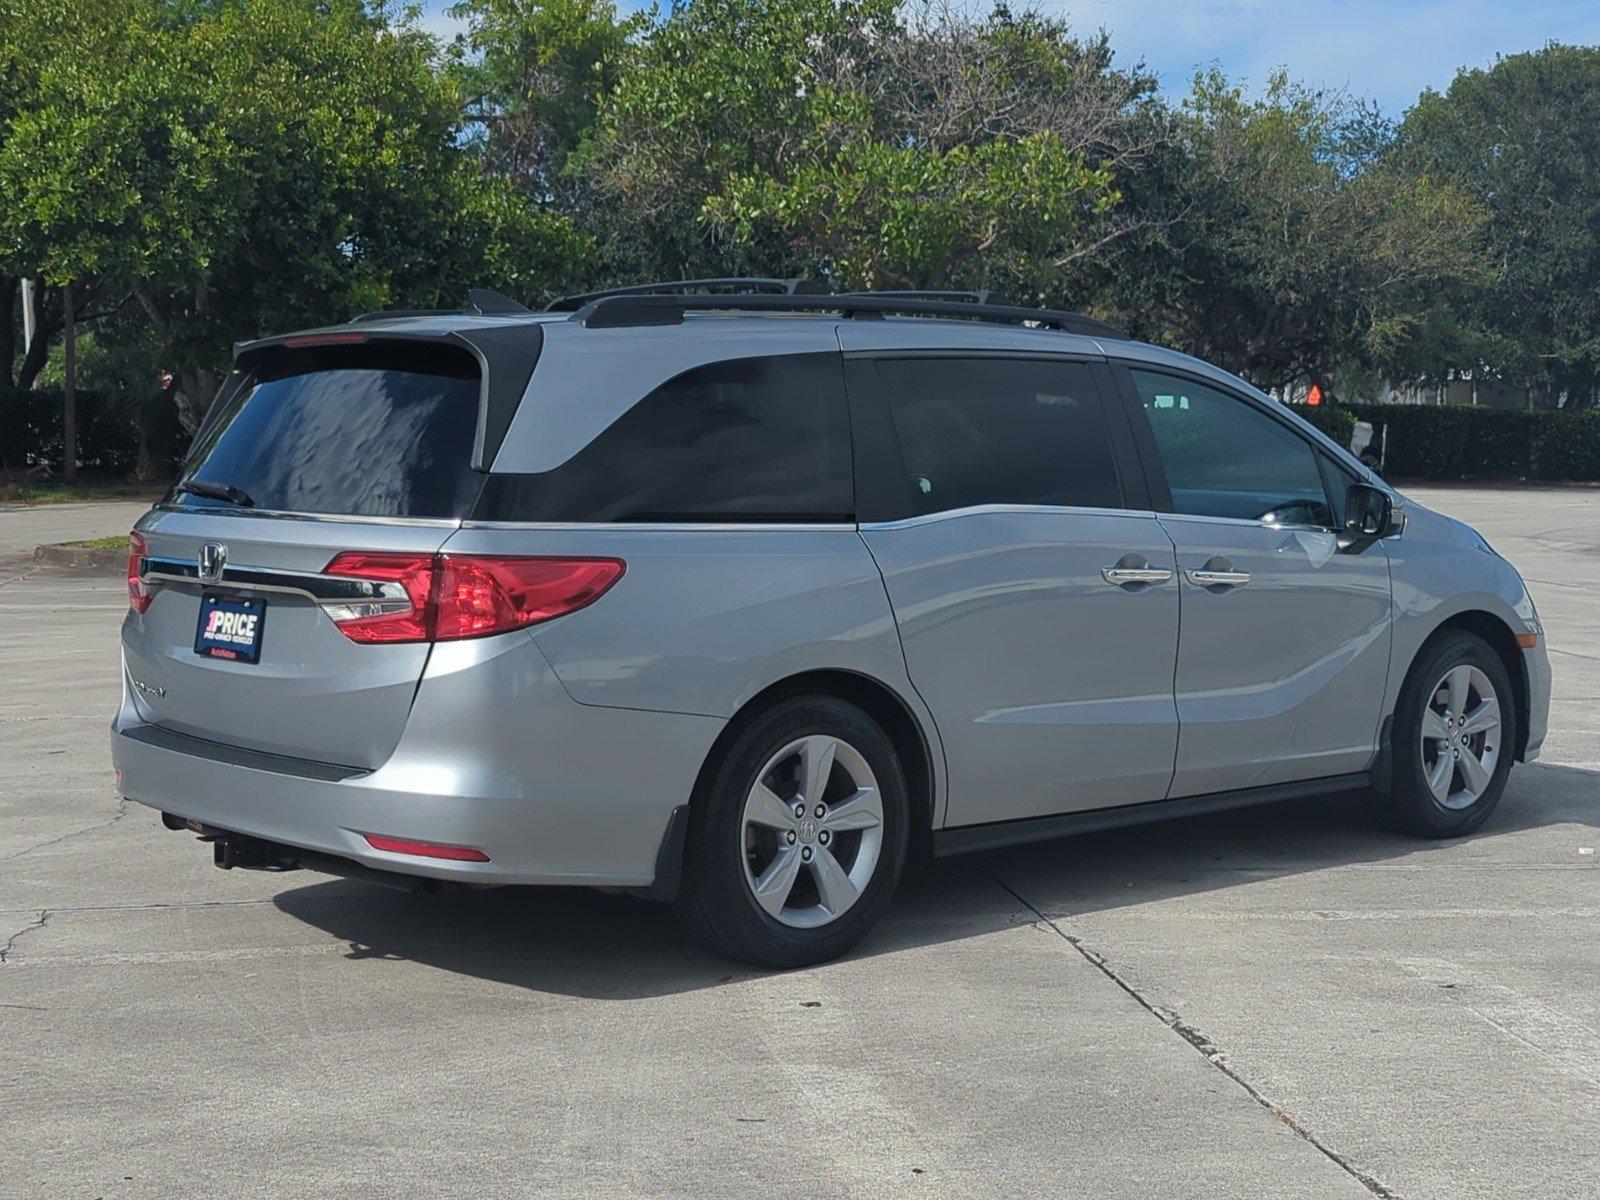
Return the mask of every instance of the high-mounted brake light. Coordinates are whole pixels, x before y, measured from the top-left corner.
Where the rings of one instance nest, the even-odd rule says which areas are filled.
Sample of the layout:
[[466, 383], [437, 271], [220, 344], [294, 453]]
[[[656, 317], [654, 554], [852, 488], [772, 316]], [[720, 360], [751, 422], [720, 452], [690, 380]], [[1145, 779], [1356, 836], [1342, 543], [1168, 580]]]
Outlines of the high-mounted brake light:
[[626, 565], [618, 559], [346, 552], [335, 557], [324, 570], [327, 574], [402, 585], [410, 607], [384, 612], [385, 602], [355, 606], [359, 613], [334, 619], [339, 629], [355, 642], [390, 643], [457, 640], [489, 636], [536, 624], [577, 610], [595, 601], [622, 577]]
[[289, 348], [298, 348], [319, 346], [360, 344], [367, 341], [366, 334], [355, 332], [335, 332], [329, 333], [299, 335], [287, 338], [280, 344]]
[[147, 544], [143, 535], [136, 531], [130, 534], [129, 554], [126, 575], [130, 607], [132, 611], [143, 614], [148, 609], [153, 598], [153, 592], [143, 580], [141, 572], [142, 562], [147, 553]]

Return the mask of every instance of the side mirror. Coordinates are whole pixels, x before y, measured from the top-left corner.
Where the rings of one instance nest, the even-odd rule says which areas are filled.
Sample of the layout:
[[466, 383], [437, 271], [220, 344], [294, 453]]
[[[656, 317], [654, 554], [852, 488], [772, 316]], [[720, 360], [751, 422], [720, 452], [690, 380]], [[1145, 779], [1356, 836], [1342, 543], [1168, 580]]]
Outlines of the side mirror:
[[1367, 484], [1355, 483], [1347, 489], [1345, 508], [1346, 512], [1345, 529], [1341, 541], [1342, 549], [1359, 550], [1375, 540], [1393, 535], [1399, 529], [1391, 499], [1385, 491]]

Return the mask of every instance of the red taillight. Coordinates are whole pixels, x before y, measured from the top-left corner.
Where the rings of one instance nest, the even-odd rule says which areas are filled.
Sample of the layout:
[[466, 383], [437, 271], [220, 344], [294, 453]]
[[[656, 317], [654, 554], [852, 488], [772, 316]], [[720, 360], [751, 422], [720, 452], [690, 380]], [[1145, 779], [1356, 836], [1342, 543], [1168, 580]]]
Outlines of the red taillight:
[[147, 555], [147, 544], [142, 534], [136, 531], [130, 534], [130, 543], [126, 577], [131, 611], [142, 614], [148, 609], [154, 595], [141, 578], [142, 559]]
[[370, 643], [460, 640], [507, 632], [569, 613], [592, 603], [620, 579], [626, 567], [622, 560], [593, 558], [511, 557], [442, 554], [429, 556], [385, 553], [346, 552], [337, 556], [325, 569], [328, 574], [402, 584], [412, 606], [406, 611], [335, 619], [339, 628], [354, 641]]
[[490, 856], [475, 848], [397, 838], [374, 834], [365, 834], [365, 839], [373, 848], [390, 852], [430, 858], [477, 862], [490, 862]]
[[516, 558], [442, 555], [438, 586], [436, 639], [445, 640], [479, 637], [531, 625], [580, 609], [597, 599], [621, 577], [625, 564], [613, 559]]
[[433, 598], [436, 555], [346, 552], [335, 557], [325, 569], [325, 574], [385, 582], [398, 582], [403, 588], [412, 607], [405, 610], [335, 620], [341, 631], [353, 641], [365, 643], [419, 642], [433, 640]]

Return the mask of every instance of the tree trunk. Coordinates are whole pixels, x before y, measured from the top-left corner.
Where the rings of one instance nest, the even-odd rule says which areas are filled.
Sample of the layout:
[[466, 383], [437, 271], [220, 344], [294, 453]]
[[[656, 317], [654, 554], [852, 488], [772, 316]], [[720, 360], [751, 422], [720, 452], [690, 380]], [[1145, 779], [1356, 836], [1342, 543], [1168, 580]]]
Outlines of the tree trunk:
[[151, 402], [147, 401], [138, 404], [135, 414], [136, 446], [136, 463], [133, 475], [133, 481], [141, 483], [159, 482], [160, 473], [150, 452], [150, 420]]
[[56, 333], [60, 328], [61, 313], [49, 303], [51, 297], [40, 281], [36, 281], [33, 291], [34, 321], [34, 338], [22, 359], [13, 384], [19, 390], [31, 390], [38, 376], [47, 364], [51, 344]]
[[64, 358], [65, 380], [63, 403], [63, 447], [62, 474], [64, 482], [71, 484], [77, 482], [76, 344], [76, 328], [72, 284], [68, 282], [63, 289], [63, 312], [65, 341]]
[[203, 369], [194, 369], [180, 373], [178, 393], [176, 399], [181, 424], [190, 435], [197, 431], [219, 387], [219, 382], [215, 372]]
[[14, 384], [15, 377], [16, 333], [14, 326], [17, 312], [20, 284], [19, 277], [0, 276], [0, 389], [10, 389]]

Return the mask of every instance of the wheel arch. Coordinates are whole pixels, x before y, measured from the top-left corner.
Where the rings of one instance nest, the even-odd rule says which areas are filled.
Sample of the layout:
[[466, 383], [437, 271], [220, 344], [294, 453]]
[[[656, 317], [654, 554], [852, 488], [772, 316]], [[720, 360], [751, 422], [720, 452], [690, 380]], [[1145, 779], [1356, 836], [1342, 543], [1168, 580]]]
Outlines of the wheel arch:
[[[1512, 683], [1513, 700], [1518, 718], [1514, 760], [1525, 761], [1531, 702], [1531, 688], [1526, 664], [1511, 627], [1499, 616], [1485, 609], [1473, 608], [1459, 611], [1440, 621], [1418, 645], [1407, 666], [1402, 681], [1409, 678], [1417, 663], [1438, 639], [1454, 631], [1470, 632], [1487, 642], [1501, 660]], [[1395, 714], [1392, 709], [1385, 717], [1380, 763], [1375, 767], [1374, 774], [1385, 784], [1392, 768], [1389, 736]]]
[[936, 746], [910, 704], [892, 687], [871, 676], [843, 669], [814, 669], [788, 676], [771, 684], [744, 701], [709, 748], [696, 779], [690, 804], [701, 804], [716, 766], [729, 746], [755, 716], [781, 700], [800, 694], [822, 694], [834, 696], [858, 707], [882, 727], [901, 762], [912, 812], [908, 860], [916, 863], [932, 858], [932, 837], [937, 779], [934, 756]]

